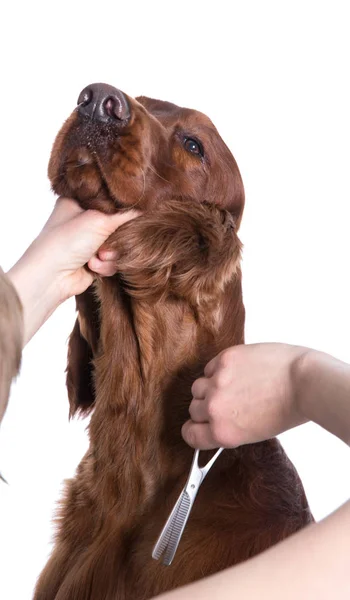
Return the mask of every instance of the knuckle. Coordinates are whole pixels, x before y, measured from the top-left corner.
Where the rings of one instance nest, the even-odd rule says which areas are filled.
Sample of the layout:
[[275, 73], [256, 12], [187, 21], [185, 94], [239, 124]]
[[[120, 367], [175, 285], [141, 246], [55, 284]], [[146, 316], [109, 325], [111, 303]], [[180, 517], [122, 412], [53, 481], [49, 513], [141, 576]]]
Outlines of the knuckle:
[[221, 352], [220, 357], [219, 363], [221, 367], [225, 368], [229, 367], [232, 363], [235, 351], [233, 347], [230, 347]]
[[193, 398], [202, 398], [204, 397], [208, 387], [208, 383], [206, 379], [202, 377], [198, 379], [192, 384], [191, 391]]
[[219, 446], [225, 446], [225, 441], [223, 435], [222, 428], [219, 423], [214, 423], [211, 428], [211, 433], [213, 442]]
[[191, 387], [191, 393], [193, 397], [196, 397], [196, 393], [198, 392], [198, 381], [200, 380], [196, 380], [196, 382], [195, 380]]
[[196, 445], [196, 437], [194, 432], [192, 429], [188, 429], [190, 430], [187, 433], [187, 442], [190, 446], [195, 447]]
[[194, 416], [193, 411], [194, 413], [194, 406], [192, 401], [189, 407], [189, 414], [191, 418], [192, 422], [194, 420]]
[[212, 436], [214, 443], [218, 446], [222, 447], [231, 448], [237, 446], [236, 439], [237, 436], [235, 434], [227, 424], [222, 422], [219, 422], [212, 425]]
[[220, 369], [216, 374], [214, 379], [214, 383], [215, 387], [217, 390], [221, 390], [226, 387], [226, 386], [228, 382], [228, 374], [226, 370], [224, 369]]
[[226, 387], [230, 382], [232, 375], [233, 359], [234, 349], [230, 348], [220, 353], [216, 371], [213, 377], [213, 382], [214, 386], [218, 389], [222, 389]]
[[215, 421], [217, 416], [217, 405], [215, 399], [216, 398], [210, 398], [207, 403], [207, 408], [208, 416], [210, 421]]
[[182, 435], [186, 443], [191, 446], [194, 447], [196, 443], [196, 438], [195, 433], [193, 429], [190, 425], [185, 424], [182, 429]]

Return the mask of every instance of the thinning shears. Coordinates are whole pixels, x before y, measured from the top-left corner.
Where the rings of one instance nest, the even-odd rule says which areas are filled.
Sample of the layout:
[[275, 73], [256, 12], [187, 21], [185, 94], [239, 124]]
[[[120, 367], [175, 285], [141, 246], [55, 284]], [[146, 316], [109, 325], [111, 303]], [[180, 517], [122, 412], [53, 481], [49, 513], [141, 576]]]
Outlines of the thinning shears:
[[170, 565], [174, 557], [184, 530], [191, 510], [199, 488], [211, 467], [222, 452], [223, 448], [219, 448], [212, 458], [203, 467], [199, 467], [198, 462], [199, 450], [196, 450], [194, 456], [188, 480], [177, 501], [153, 549], [152, 557], [157, 560], [163, 555], [163, 565]]

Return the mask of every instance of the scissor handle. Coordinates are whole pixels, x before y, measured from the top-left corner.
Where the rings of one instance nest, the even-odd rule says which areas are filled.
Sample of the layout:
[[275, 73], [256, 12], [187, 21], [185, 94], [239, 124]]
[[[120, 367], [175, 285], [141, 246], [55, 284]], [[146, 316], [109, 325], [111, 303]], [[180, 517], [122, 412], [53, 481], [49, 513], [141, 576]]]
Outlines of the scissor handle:
[[[224, 448], [220, 447], [217, 451], [213, 456], [208, 462], [207, 464], [200, 468], [201, 471], [203, 475], [203, 479], [205, 477], [212, 466], [216, 460], [223, 450]], [[195, 457], [198, 465], [198, 462], [199, 450], [196, 450]]]

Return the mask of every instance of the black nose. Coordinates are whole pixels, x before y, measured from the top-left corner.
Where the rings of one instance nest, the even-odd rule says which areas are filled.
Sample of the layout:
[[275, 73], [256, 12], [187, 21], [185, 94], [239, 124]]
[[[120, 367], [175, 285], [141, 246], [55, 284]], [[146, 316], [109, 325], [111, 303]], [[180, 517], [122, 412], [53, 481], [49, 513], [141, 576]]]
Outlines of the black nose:
[[130, 108], [127, 100], [124, 94], [119, 90], [109, 85], [101, 83], [92, 84], [83, 89], [78, 98], [78, 110], [81, 114], [89, 117], [95, 120], [105, 122], [112, 120], [121, 125], [125, 125], [130, 117]]

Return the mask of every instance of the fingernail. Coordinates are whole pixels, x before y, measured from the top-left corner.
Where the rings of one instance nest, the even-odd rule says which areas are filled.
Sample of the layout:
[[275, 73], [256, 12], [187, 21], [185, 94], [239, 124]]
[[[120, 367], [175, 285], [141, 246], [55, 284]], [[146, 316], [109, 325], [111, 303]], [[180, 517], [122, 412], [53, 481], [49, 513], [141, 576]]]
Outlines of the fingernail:
[[116, 253], [112, 251], [101, 251], [99, 254], [100, 258], [107, 261], [112, 260], [115, 258]]

